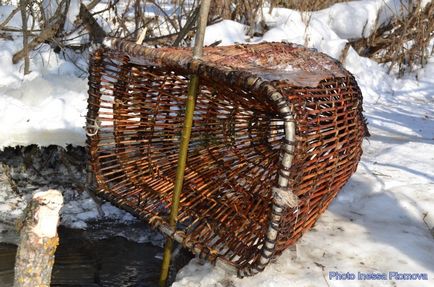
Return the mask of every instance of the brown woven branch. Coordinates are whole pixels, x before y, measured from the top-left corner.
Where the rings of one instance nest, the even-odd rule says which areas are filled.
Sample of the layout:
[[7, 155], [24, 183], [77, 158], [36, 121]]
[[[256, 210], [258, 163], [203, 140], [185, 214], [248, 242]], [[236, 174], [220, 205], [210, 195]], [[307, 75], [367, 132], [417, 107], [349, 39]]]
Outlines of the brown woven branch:
[[[262, 271], [269, 262], [311, 228], [355, 170], [362, 152], [361, 143], [367, 129], [362, 113], [362, 96], [353, 76], [334, 60], [323, 54], [293, 44], [269, 43], [204, 48], [203, 60], [193, 60], [190, 49], [176, 48], [152, 49], [113, 38], [111, 49], [97, 49], [90, 65], [88, 115], [88, 140], [90, 163], [98, 183], [97, 194], [145, 220], [200, 256], [238, 271], [238, 276], [250, 276]], [[187, 89], [188, 75], [198, 73], [201, 83], [194, 118], [177, 229], [170, 228], [168, 221]]]

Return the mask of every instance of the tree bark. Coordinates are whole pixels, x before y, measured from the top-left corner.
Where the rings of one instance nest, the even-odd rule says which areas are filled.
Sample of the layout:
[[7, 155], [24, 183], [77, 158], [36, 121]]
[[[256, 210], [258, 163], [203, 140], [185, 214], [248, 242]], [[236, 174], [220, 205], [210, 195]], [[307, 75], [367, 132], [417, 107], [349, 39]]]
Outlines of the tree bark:
[[14, 287], [46, 287], [50, 286], [51, 278], [51, 273], [54, 262], [54, 256], [59, 240], [57, 233], [57, 227], [59, 220], [59, 211], [63, 204], [63, 198], [61, 192], [54, 190], [50, 190], [45, 192], [39, 192], [34, 195], [26, 210], [25, 216], [21, 224], [20, 239], [16, 257]]

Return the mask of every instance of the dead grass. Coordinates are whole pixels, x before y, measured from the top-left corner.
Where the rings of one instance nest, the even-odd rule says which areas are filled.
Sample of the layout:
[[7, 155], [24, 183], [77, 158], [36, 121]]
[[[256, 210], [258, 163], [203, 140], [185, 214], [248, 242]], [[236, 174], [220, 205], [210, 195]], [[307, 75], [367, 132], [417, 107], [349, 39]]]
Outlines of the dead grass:
[[272, 6], [275, 7], [283, 7], [296, 10], [303, 11], [316, 11], [327, 8], [334, 4], [344, 2], [348, 2], [348, 0], [306, 0], [308, 1], [300, 0], [274, 0], [270, 2], [272, 2]]
[[[103, 0], [94, 0], [87, 7], [90, 21], [77, 21], [77, 27], [68, 34], [75, 32], [81, 35], [88, 34], [93, 35], [92, 29], [89, 29], [89, 23], [97, 23], [98, 17], [102, 17], [102, 12], [111, 11], [109, 21], [113, 22], [117, 28], [109, 33], [110, 36], [128, 38], [134, 41], [140, 33], [146, 28], [145, 43], [150, 45], [179, 46], [189, 46], [194, 33], [199, 1], [171, 0], [147, 1], [149, 7], [160, 12], [161, 16], [146, 16], [142, 7], [143, 1], [135, 0], [129, 0], [125, 2], [114, 0], [108, 3], [106, 9], [98, 11], [92, 11], [96, 4]], [[362, 56], [368, 57], [388, 66], [389, 71], [398, 71], [399, 75], [425, 65], [429, 57], [433, 52], [433, 47], [430, 47], [430, 40], [434, 38], [434, 6], [432, 2], [422, 9], [420, 5], [421, 0], [413, 1], [414, 5], [378, 28], [369, 38], [355, 39], [348, 44], [343, 54], [343, 58], [351, 45]], [[264, 4], [271, 4], [271, 10], [275, 7], [283, 7], [303, 11], [316, 11], [329, 7], [334, 4], [349, 1], [343, 0], [213, 0], [208, 25], [222, 19], [230, 19], [245, 24], [250, 27], [246, 34], [250, 36], [263, 34], [267, 28], [264, 24], [259, 21]], [[54, 46], [58, 45], [63, 49], [68, 47], [67, 41], [63, 41], [68, 35], [59, 30], [56, 35], [44, 38], [45, 42], [52, 42]], [[23, 31], [10, 32], [7, 27], [9, 20], [19, 11], [18, 7], [0, 26], [0, 38], [11, 38], [11, 33], [19, 33]], [[41, 16], [33, 18], [38, 19], [44, 15], [41, 7], [35, 4], [29, 7], [29, 13]], [[174, 5], [175, 14], [167, 15], [163, 6], [167, 4]], [[37, 39], [37, 34], [28, 34], [33, 39]], [[45, 19], [41, 24], [51, 22]], [[39, 3], [43, 0], [37, 0], [33, 3]], [[92, 43], [95, 37], [89, 37]], [[9, 1], [0, 0], [1, 4]], [[83, 45], [84, 49], [89, 45]]]
[[349, 2], [346, 0], [311, 0], [307, 1], [299, 0], [273, 0], [269, 1], [261, 0], [216, 0], [212, 2], [211, 11], [211, 15], [214, 19], [217, 16], [223, 19], [230, 19], [245, 24], [250, 27], [248, 33], [251, 37], [256, 32], [263, 30], [258, 20], [261, 10], [265, 3], [270, 3], [271, 5], [270, 12], [275, 7], [281, 7], [293, 9], [301, 11], [315, 11], [323, 9], [340, 2]]
[[[391, 21], [381, 26], [369, 37], [356, 40], [351, 43], [352, 45], [361, 56], [365, 56], [375, 60], [388, 66], [389, 72], [397, 70], [399, 76], [424, 66], [429, 58], [434, 52], [430, 42], [434, 37], [434, 3], [432, 2], [422, 9], [420, 5], [420, 1], [416, 1], [416, 4], [401, 14], [391, 19]], [[403, 17], [402, 14], [408, 14]]]

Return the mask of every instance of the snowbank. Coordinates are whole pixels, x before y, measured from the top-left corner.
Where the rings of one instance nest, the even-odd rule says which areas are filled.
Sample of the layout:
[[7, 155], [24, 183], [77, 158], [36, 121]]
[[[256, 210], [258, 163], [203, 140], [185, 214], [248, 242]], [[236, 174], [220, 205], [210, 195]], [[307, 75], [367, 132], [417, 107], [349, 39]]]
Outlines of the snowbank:
[[245, 34], [247, 30], [247, 26], [231, 20], [224, 20], [218, 23], [207, 27], [205, 36], [204, 41], [205, 45], [209, 45], [213, 44], [218, 41], [221, 41], [220, 45], [229, 45], [235, 43], [245, 43]]
[[52, 51], [50, 47], [44, 45], [32, 54], [31, 73], [24, 77], [22, 70], [22, 64], [12, 65], [11, 60], [13, 55], [22, 45], [19, 39], [14, 41], [0, 41], [0, 149], [8, 146], [36, 144], [43, 146], [53, 144], [62, 145], [71, 144], [84, 145], [85, 135], [83, 128], [85, 123], [87, 80], [77, 76], [82, 72], [73, 64]]

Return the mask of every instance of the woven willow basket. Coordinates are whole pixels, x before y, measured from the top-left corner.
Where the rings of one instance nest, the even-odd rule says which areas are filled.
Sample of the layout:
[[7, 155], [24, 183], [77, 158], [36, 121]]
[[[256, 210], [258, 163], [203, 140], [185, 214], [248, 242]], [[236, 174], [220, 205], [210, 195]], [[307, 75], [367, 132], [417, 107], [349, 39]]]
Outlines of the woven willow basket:
[[[94, 52], [90, 66], [87, 126], [90, 163], [97, 182], [97, 193], [105, 199], [145, 220], [195, 253], [209, 260], [238, 272], [238, 276], [248, 276], [262, 271], [269, 261], [295, 242], [307, 230], [311, 228], [355, 170], [362, 153], [361, 146], [362, 140], [367, 131], [362, 112], [362, 96], [353, 76], [328, 56], [296, 45], [281, 43], [268, 43], [205, 48], [202, 61], [194, 60], [189, 49], [175, 48], [152, 49], [113, 38], [111, 48], [102, 48]], [[200, 86], [195, 112], [177, 228], [173, 230], [169, 228], [168, 221], [175, 176], [189, 77], [192, 73], [200, 74]]]

